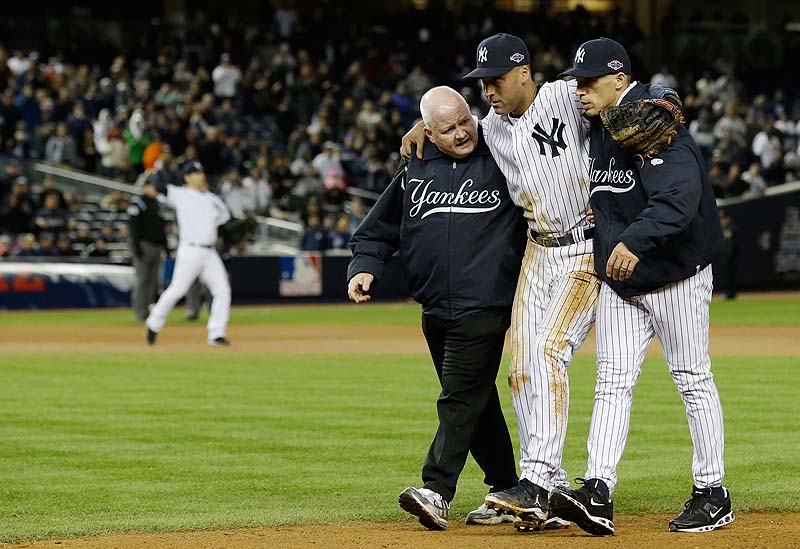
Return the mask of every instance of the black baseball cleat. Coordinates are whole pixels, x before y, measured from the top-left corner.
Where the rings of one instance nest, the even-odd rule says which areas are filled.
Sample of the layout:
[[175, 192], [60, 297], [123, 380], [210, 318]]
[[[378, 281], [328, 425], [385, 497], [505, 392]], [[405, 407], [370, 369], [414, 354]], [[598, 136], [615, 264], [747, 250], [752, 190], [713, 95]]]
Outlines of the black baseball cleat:
[[597, 488], [603, 481], [596, 479], [590, 479], [586, 480], [579, 478], [575, 480], [583, 485], [579, 490], [557, 489], [551, 495], [550, 501], [551, 511], [554, 515], [566, 520], [573, 522], [585, 531], [595, 535], [614, 535], [613, 510], [613, 502]]
[[148, 327], [146, 336], [146, 340], [149, 345], [154, 345], [156, 341], [157, 334], [158, 333], [149, 328]]
[[211, 346], [229, 346], [230, 344], [230, 340], [229, 340], [224, 337], [218, 337], [216, 338], [207, 342]]
[[523, 522], [531, 523], [530, 528], [534, 528], [536, 524], [543, 522], [548, 518], [548, 491], [526, 479], [520, 479], [518, 486], [499, 492], [489, 493], [485, 499], [486, 506], [497, 511], [519, 517]]
[[694, 486], [691, 499], [685, 503], [685, 510], [669, 522], [669, 531], [674, 532], [709, 532], [732, 523], [735, 517], [731, 507], [731, 502], [728, 490], [722, 487], [723, 496], [713, 497], [711, 488], [700, 489]]

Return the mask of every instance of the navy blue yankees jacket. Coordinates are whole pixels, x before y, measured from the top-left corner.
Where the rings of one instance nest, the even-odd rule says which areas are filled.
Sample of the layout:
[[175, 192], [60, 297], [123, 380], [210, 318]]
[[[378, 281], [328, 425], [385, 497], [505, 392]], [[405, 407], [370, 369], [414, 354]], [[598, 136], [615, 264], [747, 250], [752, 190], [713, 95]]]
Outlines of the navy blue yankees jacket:
[[505, 179], [493, 158], [479, 131], [479, 142], [472, 154], [464, 159], [452, 159], [426, 139], [423, 160], [419, 160], [413, 151], [409, 163], [403, 163], [382, 195], [353, 235], [350, 245], [354, 256], [348, 268], [348, 281], [359, 272], [371, 273], [378, 280], [391, 257], [398, 249], [412, 296], [422, 305], [424, 313], [447, 319], [453, 319], [473, 310], [511, 307], [526, 242], [526, 224], [521, 210], [512, 203]]
[[[599, 276], [624, 298], [646, 293], [672, 282], [691, 277], [710, 264], [723, 246], [722, 232], [713, 193], [702, 156], [695, 142], [685, 127], [681, 126], [672, 143], [657, 156], [642, 161], [623, 151], [603, 127], [600, 116], [591, 118], [590, 169], [590, 191], [596, 226], [594, 238], [595, 267]], [[606, 265], [613, 248], [621, 241], [640, 259], [631, 278], [624, 281], [616, 281], [606, 277]], [[623, 103], [651, 97], [649, 87], [638, 83], [623, 97]]]

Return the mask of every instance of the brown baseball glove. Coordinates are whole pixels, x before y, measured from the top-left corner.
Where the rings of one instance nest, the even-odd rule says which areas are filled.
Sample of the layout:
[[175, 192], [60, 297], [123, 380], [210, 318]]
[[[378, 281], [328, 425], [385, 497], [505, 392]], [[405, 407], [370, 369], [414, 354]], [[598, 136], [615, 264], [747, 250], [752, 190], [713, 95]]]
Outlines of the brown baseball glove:
[[676, 134], [680, 125], [684, 122], [680, 101], [675, 97], [673, 101], [665, 99], [645, 99], [624, 103], [618, 106], [607, 108], [600, 113], [603, 124], [623, 150], [642, 158], [652, 157], [658, 154], [669, 145]]

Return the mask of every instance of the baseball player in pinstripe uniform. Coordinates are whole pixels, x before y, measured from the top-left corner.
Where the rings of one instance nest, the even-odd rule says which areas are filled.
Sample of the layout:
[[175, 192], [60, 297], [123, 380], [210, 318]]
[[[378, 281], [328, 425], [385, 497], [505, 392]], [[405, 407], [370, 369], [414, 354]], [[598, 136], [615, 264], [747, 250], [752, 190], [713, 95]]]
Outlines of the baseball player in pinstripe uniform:
[[724, 437], [722, 410], [708, 355], [709, 307], [712, 291], [711, 261], [722, 247], [722, 233], [714, 198], [700, 150], [684, 126], [680, 126], [670, 145], [653, 155], [634, 155], [623, 150], [603, 126], [598, 115], [607, 108], [652, 97], [648, 87], [631, 80], [631, 64], [625, 49], [613, 40], [602, 38], [585, 42], [577, 51], [572, 68], [561, 75], [577, 79], [577, 94], [591, 120], [591, 200], [598, 228], [594, 243], [596, 266], [603, 280], [599, 299], [597, 325], [597, 379], [594, 408], [588, 440], [589, 460], [583, 486], [577, 490], [558, 489], [550, 496], [552, 509], [594, 535], [614, 534], [612, 495], [617, 480], [616, 469], [626, 443], [634, 387], [649, 344], [656, 334], [661, 341], [669, 370], [683, 400], [694, 447], [692, 469], [694, 488], [684, 511], [669, 523], [670, 531], [708, 532], [734, 521], [729, 492], [722, 486]]
[[176, 210], [179, 233], [179, 242], [172, 281], [151, 311], [146, 321], [147, 329], [147, 342], [152, 346], [165, 323], [168, 314], [179, 300], [186, 294], [192, 284], [198, 277], [209, 289], [212, 295], [212, 303], [207, 327], [208, 333], [208, 344], [214, 346], [229, 345], [229, 340], [225, 336], [230, 310], [231, 292], [226, 270], [216, 249], [218, 227], [230, 219], [230, 213], [220, 198], [209, 192], [203, 167], [198, 161], [190, 161], [180, 170], [187, 186], [167, 185], [166, 196], [161, 195], [159, 199]]
[[[506, 179], [512, 201], [523, 209], [528, 222], [529, 236], [512, 312], [510, 385], [520, 436], [520, 483], [511, 489], [487, 495], [484, 505], [473, 513], [509, 513], [520, 517], [534, 529], [548, 518], [548, 495], [555, 486], [567, 486], [566, 475], [560, 466], [566, 431], [569, 394], [567, 368], [575, 351], [582, 345], [593, 323], [600, 282], [594, 271], [592, 248], [593, 224], [589, 221], [588, 124], [575, 94], [576, 84], [560, 81], [544, 84], [538, 91], [531, 77], [530, 55], [522, 39], [508, 34], [498, 34], [481, 41], [477, 51], [477, 68], [465, 77], [480, 79], [491, 109], [481, 123], [490, 149]], [[412, 130], [404, 141], [404, 153], [413, 133], [419, 142], [421, 129]], [[564, 525], [561, 521], [551, 520], [547, 526]]]

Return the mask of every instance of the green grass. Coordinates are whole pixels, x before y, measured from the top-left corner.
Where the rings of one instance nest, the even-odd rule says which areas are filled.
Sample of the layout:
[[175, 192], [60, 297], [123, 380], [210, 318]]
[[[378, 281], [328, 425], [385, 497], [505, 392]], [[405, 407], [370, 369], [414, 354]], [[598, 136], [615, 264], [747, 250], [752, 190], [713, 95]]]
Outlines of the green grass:
[[[394, 304], [342, 305], [328, 305], [253, 307], [235, 307], [231, 313], [231, 323], [241, 324], [419, 324], [420, 307], [414, 304], [398, 303]], [[762, 324], [800, 325], [800, 297], [784, 299], [767, 298], [727, 301], [714, 301], [711, 305], [712, 324], [744, 324], [757, 325]], [[51, 324], [119, 325], [135, 325], [131, 309], [92, 310], [56, 310], [0, 312], [0, 326]], [[171, 313], [169, 321], [174, 322], [183, 318], [183, 310], [179, 308]]]
[[[223, 364], [215, 355], [87, 355], [5, 354], [0, 370], [0, 541], [133, 530], [165, 530], [358, 520], [382, 521], [408, 520], [395, 501], [404, 486], [419, 484], [420, 467], [435, 427], [436, 382], [428, 357], [376, 355], [331, 356], [239, 355]], [[795, 492], [800, 480], [795, 458], [800, 407], [796, 394], [797, 358], [715, 357], [714, 369], [726, 412], [727, 481], [737, 509], [800, 511]], [[690, 491], [691, 446], [683, 408], [661, 358], [649, 358], [635, 394], [632, 427], [615, 498], [617, 513], [678, 512]], [[592, 358], [578, 357], [572, 367], [571, 420], [564, 463], [571, 477], [583, 475], [594, 378]], [[470, 459], [452, 509], [456, 521], [481, 500], [485, 492], [478, 469]], [[516, 440], [508, 390], [501, 379], [502, 400]]]
[[[231, 323], [242, 324], [420, 324], [420, 308], [417, 304], [397, 303], [395, 304], [369, 304], [365, 306], [358, 306], [354, 304], [294, 306], [252, 307], [234, 307], [231, 311]], [[59, 325], [72, 324], [95, 325], [132, 325], [141, 323], [135, 322], [131, 309], [94, 309], [92, 310], [51, 310], [0, 312], [0, 327], [5, 326], [51, 324]], [[184, 314], [183, 308], [179, 307], [171, 312], [168, 322], [180, 321]], [[202, 320], [207, 319], [207, 310], [204, 309]]]
[[[124, 531], [167, 530], [361, 520], [380, 521], [409, 520], [396, 504], [397, 493], [407, 485], [419, 485], [420, 467], [436, 425], [435, 398], [438, 392], [429, 357], [385, 355], [291, 355], [239, 354], [223, 364], [215, 354], [73, 355], [5, 353], [0, 370], [0, 541]], [[800, 483], [795, 457], [799, 435], [800, 400], [795, 397], [799, 357], [714, 357], [714, 369], [725, 409], [727, 481], [737, 509], [800, 511], [794, 490]], [[636, 391], [629, 442], [621, 464], [615, 502], [617, 513], [677, 512], [690, 492], [691, 445], [682, 405], [660, 356], [647, 359]], [[234, 308], [230, 321], [235, 324], [273, 324], [294, 323], [418, 324], [419, 308], [412, 304], [361, 306], [327, 306]], [[583, 476], [594, 383], [593, 358], [579, 355], [572, 366], [570, 421], [564, 464], [570, 477]], [[800, 299], [756, 299], [712, 304], [712, 324], [800, 324]], [[0, 314], [0, 326], [25, 325], [45, 330], [47, 325], [135, 325], [130, 310], [49, 311]], [[454, 520], [460, 520], [485, 494], [480, 471], [470, 459], [453, 506]], [[514, 441], [517, 437], [503, 363], [499, 384]], [[183, 312], [177, 309], [170, 320], [179, 321]]]

